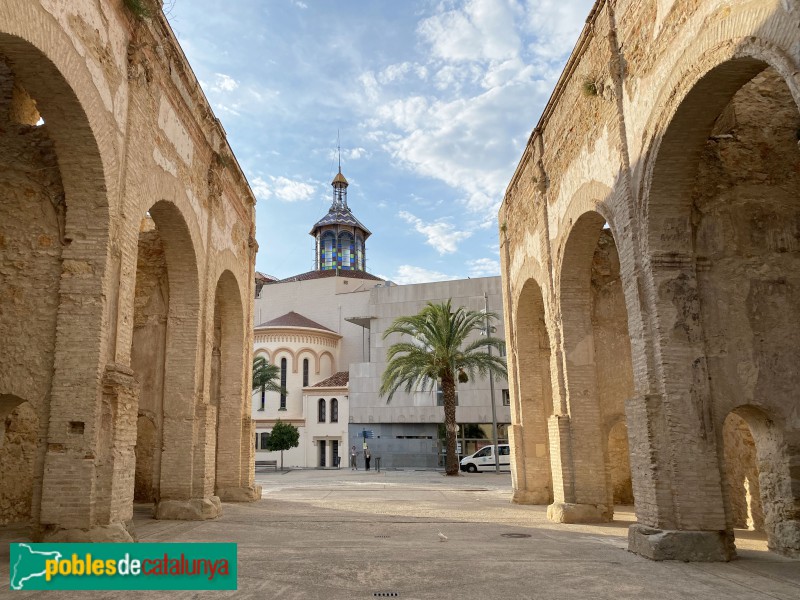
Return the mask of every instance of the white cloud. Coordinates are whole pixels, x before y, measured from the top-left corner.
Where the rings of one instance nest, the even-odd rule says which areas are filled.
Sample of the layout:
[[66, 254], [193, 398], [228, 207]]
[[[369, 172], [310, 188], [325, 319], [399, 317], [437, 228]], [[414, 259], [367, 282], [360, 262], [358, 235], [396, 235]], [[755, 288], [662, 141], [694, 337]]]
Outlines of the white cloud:
[[412, 64], [406, 61], [406, 62], [389, 65], [378, 74], [377, 79], [381, 84], [391, 83], [403, 79], [412, 69]]
[[[341, 157], [346, 160], [357, 160], [370, 155], [364, 147], [355, 147], [357, 148], [343, 149], [341, 152]], [[339, 155], [337, 150], [331, 150], [328, 154], [329, 158], [336, 161]]]
[[307, 9], [308, 5], [300, 0], [292, 0], [292, 4], [297, 7], [303, 9]]
[[213, 90], [219, 92], [231, 92], [237, 89], [239, 85], [237, 81], [228, 75], [221, 73], [215, 73], [215, 81], [211, 88]]
[[307, 200], [312, 197], [316, 190], [313, 185], [303, 182], [294, 180], [281, 176], [275, 177], [269, 175], [269, 182], [261, 177], [255, 177], [252, 181], [251, 187], [257, 199], [266, 201], [268, 199], [274, 197], [278, 200], [285, 202], [295, 202]]
[[520, 10], [513, 0], [506, 1], [496, 0], [470, 0], [462, 10], [457, 9], [443, 12], [421, 21], [418, 27], [418, 33], [423, 40], [429, 44], [435, 57], [449, 61], [502, 60], [515, 56], [519, 51], [521, 44], [514, 23], [515, 14]]
[[459, 242], [470, 237], [472, 233], [457, 230], [454, 225], [441, 220], [433, 223], [426, 223], [414, 215], [406, 211], [401, 211], [397, 215], [407, 222], [413, 225], [415, 230], [426, 237], [426, 243], [436, 249], [439, 254], [445, 254], [454, 253], [457, 249]]
[[469, 275], [472, 277], [485, 277], [496, 276], [500, 274], [500, 264], [498, 260], [486, 258], [481, 258], [466, 262], [469, 268]]
[[458, 277], [449, 275], [436, 271], [410, 265], [401, 265], [397, 270], [395, 276], [387, 279], [401, 285], [451, 280], [457, 279]]

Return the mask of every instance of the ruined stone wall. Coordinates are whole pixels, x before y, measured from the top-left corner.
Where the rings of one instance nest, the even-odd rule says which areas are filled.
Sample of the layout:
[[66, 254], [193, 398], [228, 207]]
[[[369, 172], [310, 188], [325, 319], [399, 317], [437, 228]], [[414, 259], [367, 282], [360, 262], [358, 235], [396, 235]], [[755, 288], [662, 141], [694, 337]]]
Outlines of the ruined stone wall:
[[733, 527], [760, 531], [764, 531], [764, 517], [761, 499], [755, 440], [745, 420], [732, 412], [726, 419], [723, 426], [723, 441], [726, 494], [729, 505], [729, 515]]
[[0, 337], [4, 349], [0, 355], [0, 481], [0, 524], [28, 519], [31, 513], [36, 481], [41, 481], [44, 444], [49, 416], [50, 385], [52, 380], [64, 225], [64, 193], [54, 146], [45, 126], [37, 126], [38, 114], [24, 90], [19, 87], [8, 65], [0, 60], [0, 223]]
[[[608, 519], [592, 456], [601, 432], [606, 437], [624, 400], [633, 492], [639, 524], [631, 531], [631, 549], [652, 558], [729, 559], [733, 556], [732, 511], [725, 499], [722, 423], [732, 410], [743, 411], [756, 443], [765, 526], [772, 548], [789, 555], [800, 554], [797, 475], [791, 468], [798, 454], [796, 349], [800, 324], [797, 252], [799, 242], [797, 177], [800, 172], [797, 58], [799, 3], [794, 0], [658, 0], [598, 0], [510, 181], [499, 215], [502, 271], [507, 310], [514, 310], [532, 278], [542, 289], [552, 359], [550, 366], [554, 411], [548, 422], [554, 501], [547, 516], [560, 521]], [[618, 251], [620, 286], [588, 303], [580, 286], [585, 256], [598, 215], [607, 222]], [[509, 368], [517, 377], [522, 364], [535, 360], [523, 330], [510, 331]], [[609, 457], [622, 454], [621, 432], [605, 438]], [[608, 485], [620, 499], [620, 469], [609, 464]], [[698, 534], [655, 538], [658, 531]], [[521, 377], [511, 394], [525, 396]], [[585, 352], [589, 334], [593, 336], [593, 353]], [[631, 362], [621, 354], [627, 345]]]
[[161, 443], [163, 420], [164, 371], [166, 348], [166, 329], [169, 304], [169, 285], [162, 241], [151, 219], [143, 219], [146, 229], [140, 233], [137, 267], [133, 341], [131, 355], [131, 366], [139, 386], [139, 398], [137, 420], [136, 459], [134, 501], [151, 502], [157, 499], [160, 474]]
[[[216, 413], [210, 406], [215, 289], [222, 272], [231, 271], [239, 305], [238, 325], [245, 332], [251, 316], [255, 199], [166, 19], [157, 7], [152, 17], [137, 16], [120, 1], [5, 0], [0, 6], [0, 272], [0, 419], [4, 429], [0, 444], [0, 522], [30, 517], [34, 537], [68, 541], [129, 539], [133, 496], [168, 499], [158, 517], [210, 518], [219, 514], [219, 500], [214, 498]], [[253, 427], [244, 414], [251, 344], [240, 343], [236, 380], [240, 381], [237, 409], [230, 412], [237, 435]], [[254, 499], [249, 436], [236, 456], [236, 485], [244, 490], [238, 499]], [[149, 229], [140, 236], [140, 224], [149, 211], [164, 250], [158, 248]]]

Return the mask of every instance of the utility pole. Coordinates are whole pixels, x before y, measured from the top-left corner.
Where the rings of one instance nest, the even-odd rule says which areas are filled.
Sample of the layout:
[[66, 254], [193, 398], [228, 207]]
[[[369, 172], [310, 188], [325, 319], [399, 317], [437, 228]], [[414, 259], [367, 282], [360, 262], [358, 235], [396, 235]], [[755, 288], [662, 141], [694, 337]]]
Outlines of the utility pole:
[[[490, 394], [492, 415], [492, 432], [494, 448], [493, 452], [495, 464], [495, 472], [499, 475], [499, 450], [497, 432], [497, 422], [495, 402], [495, 396], [493, 376], [491, 371], [489, 371]], [[485, 334], [488, 338], [491, 333], [489, 322], [488, 309], [488, 295], [484, 291], [484, 298], [485, 306], [484, 310], [485, 320]], [[487, 346], [488, 355], [492, 357], [492, 350], [491, 346]]]

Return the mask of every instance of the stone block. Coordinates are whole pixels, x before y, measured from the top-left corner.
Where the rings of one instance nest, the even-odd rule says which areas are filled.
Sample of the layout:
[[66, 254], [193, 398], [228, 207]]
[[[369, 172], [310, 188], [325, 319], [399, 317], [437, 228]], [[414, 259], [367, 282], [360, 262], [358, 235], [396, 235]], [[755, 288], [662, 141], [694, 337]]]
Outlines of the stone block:
[[732, 534], [725, 531], [701, 531], [669, 530], [657, 529], [634, 523], [629, 529], [628, 542], [628, 550], [652, 560], [674, 560], [708, 562], [729, 561], [736, 557]]

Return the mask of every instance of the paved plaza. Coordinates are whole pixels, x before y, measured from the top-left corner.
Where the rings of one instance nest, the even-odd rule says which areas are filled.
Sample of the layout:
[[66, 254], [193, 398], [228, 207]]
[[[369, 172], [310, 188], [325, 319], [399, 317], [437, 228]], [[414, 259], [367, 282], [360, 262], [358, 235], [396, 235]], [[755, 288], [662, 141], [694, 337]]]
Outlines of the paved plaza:
[[[768, 552], [763, 538], [737, 530], [740, 559], [730, 563], [655, 563], [625, 551], [627, 528], [634, 518], [631, 510], [619, 506], [615, 523], [595, 526], [563, 525], [547, 522], [545, 507], [511, 505], [510, 475], [485, 473], [448, 478], [434, 471], [352, 471], [345, 469], [258, 473], [257, 478], [264, 490], [262, 501], [250, 504], [225, 504], [221, 519], [203, 522], [159, 521], [149, 518], [149, 507], [137, 506], [136, 530], [141, 542], [237, 542], [239, 557], [239, 590], [235, 592], [83, 592], [85, 598], [189, 598], [362, 599], [382, 597], [428, 600], [438, 599], [659, 598], [746, 599], [759, 598], [796, 599], [800, 597], [800, 564]], [[22, 540], [17, 529], [1, 529], [2, 598], [75, 598], [76, 592], [8, 592], [8, 542]]]

